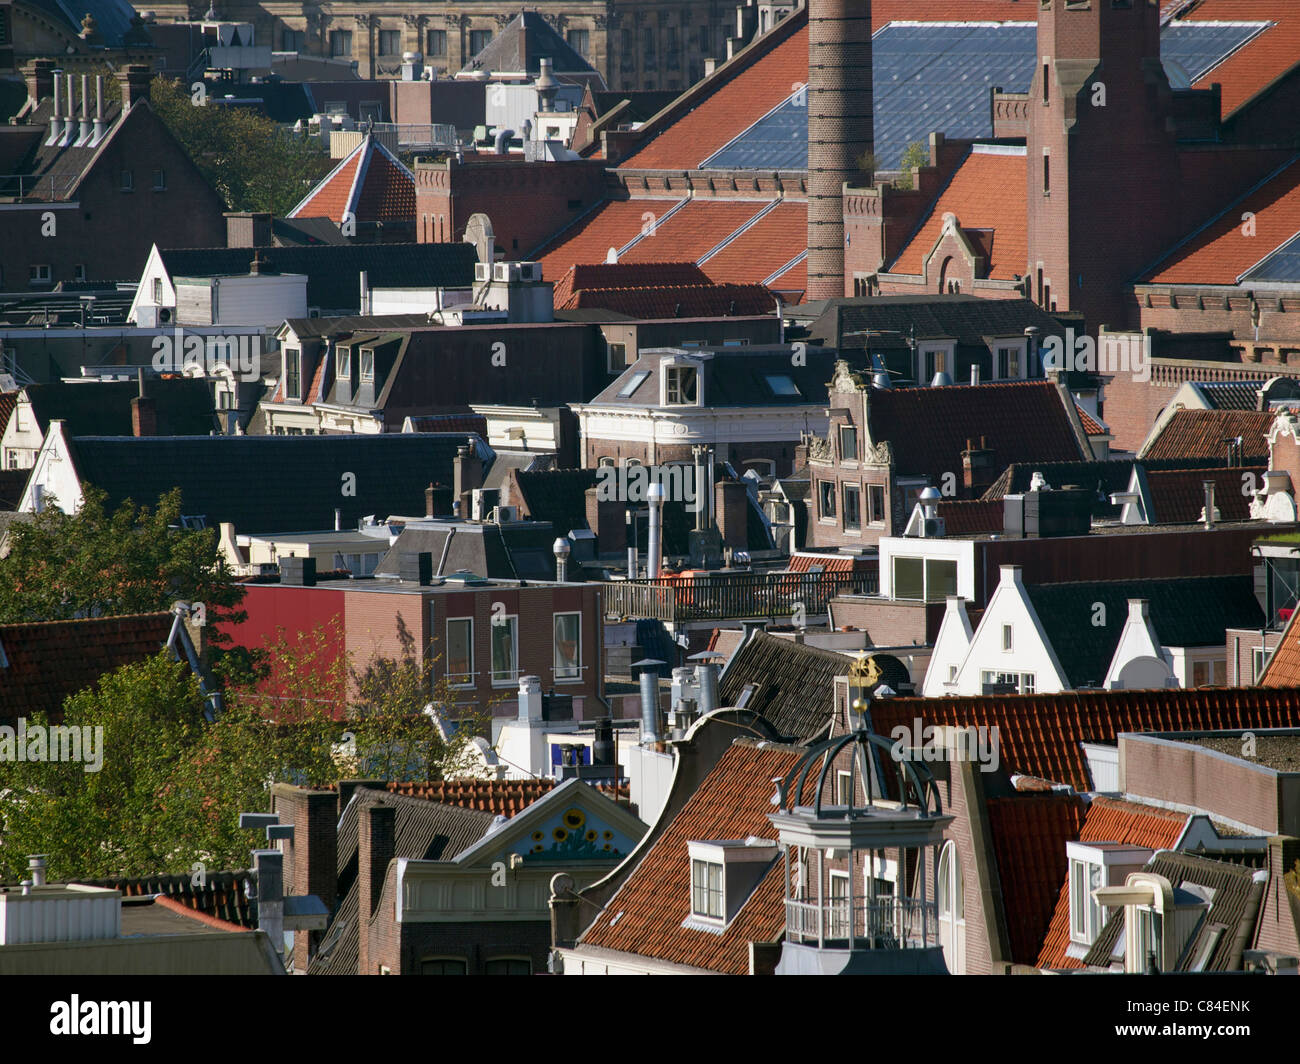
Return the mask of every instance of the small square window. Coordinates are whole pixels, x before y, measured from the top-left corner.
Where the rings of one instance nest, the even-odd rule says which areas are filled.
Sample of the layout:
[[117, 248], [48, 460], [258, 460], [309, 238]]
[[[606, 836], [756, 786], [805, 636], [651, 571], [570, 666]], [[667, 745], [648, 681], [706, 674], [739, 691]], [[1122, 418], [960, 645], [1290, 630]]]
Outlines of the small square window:
[[157, 168], [153, 170], [153, 191], [162, 191], [167, 189], [165, 170], [161, 168]]
[[834, 519], [837, 513], [835, 483], [831, 481], [819, 481], [819, 517], [827, 519]]
[[885, 502], [885, 489], [883, 485], [868, 485], [868, 518], [874, 524], [882, 524], [886, 521]]
[[120, 190], [123, 192], [132, 192], [134, 189], [134, 184], [133, 171], [127, 169], [123, 169], [120, 174]]
[[87, 278], [86, 275], [86, 268], [84, 264], [76, 264], [74, 267], [74, 280], [78, 282], [85, 282]]
[[1002, 647], [1003, 651], [1008, 652], [1012, 651], [1013, 647], [1013, 633], [1011, 625], [1002, 625]]
[[379, 54], [385, 56], [400, 55], [402, 51], [401, 30], [380, 30], [378, 34]]
[[447, 56], [447, 34], [445, 30], [427, 30], [426, 35], [426, 58], [443, 57]]
[[51, 266], [48, 264], [37, 264], [29, 266], [29, 282], [32, 284], [45, 284], [51, 282]]

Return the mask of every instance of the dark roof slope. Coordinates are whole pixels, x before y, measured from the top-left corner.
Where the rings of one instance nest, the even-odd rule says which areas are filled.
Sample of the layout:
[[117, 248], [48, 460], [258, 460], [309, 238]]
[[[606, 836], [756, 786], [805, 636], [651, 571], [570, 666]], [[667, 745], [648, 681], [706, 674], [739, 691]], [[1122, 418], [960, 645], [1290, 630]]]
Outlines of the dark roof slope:
[[523, 72], [533, 75], [540, 73], [540, 58], [551, 58], [554, 73], [574, 73], [595, 74], [595, 69], [558, 34], [537, 11], [525, 9], [518, 14], [476, 55], [464, 66], [463, 70], [477, 70], [512, 73]]
[[338, 895], [341, 901], [316, 955], [310, 963], [309, 974], [357, 975], [359, 936], [358, 932], [359, 888], [358, 825], [362, 811], [376, 805], [396, 807], [394, 830], [394, 857], [421, 860], [450, 860], [485, 836], [495, 817], [488, 811], [441, 804], [418, 797], [368, 788], [357, 788], [339, 820], [337, 841]]
[[453, 458], [467, 437], [458, 433], [395, 433], [375, 435], [152, 437], [83, 437], [72, 440], [73, 456], [82, 479], [107, 491], [110, 510], [129, 497], [138, 505], [155, 503], [159, 496], [179, 486], [185, 515], [206, 515], [209, 528], [230, 521], [241, 534], [333, 529], [336, 508], [345, 528], [366, 515], [423, 514], [428, 483], [451, 483]]
[[588, 527], [585, 492], [597, 484], [597, 471], [593, 469], [573, 469], [535, 472], [518, 471], [513, 478], [522, 496], [522, 501], [531, 519], [550, 522], [559, 536], [575, 529], [584, 529]]
[[59, 713], [66, 697], [96, 683], [101, 676], [125, 664], [140, 662], [160, 652], [167, 640], [173, 619], [168, 612], [63, 621], [0, 625], [0, 721], [39, 712]]
[[[131, 400], [139, 394], [138, 383], [131, 381], [99, 381], [71, 382], [57, 381], [52, 383], [28, 385], [24, 390], [42, 435], [52, 419], [65, 421], [65, 432], [71, 436], [132, 436]], [[153, 400], [157, 418], [157, 435], [175, 436], [208, 435], [217, 427], [208, 382], [194, 378], [151, 379], [147, 384], [147, 395]]]
[[555, 580], [555, 560], [551, 549], [557, 534], [549, 524], [529, 522], [518, 525], [464, 522], [442, 522], [407, 526], [381, 560], [375, 571], [377, 575], [395, 575], [399, 572], [401, 555], [409, 553], [433, 553], [434, 575], [446, 575], [460, 571], [467, 571], [491, 579]]
[[846, 674], [851, 662], [843, 655], [798, 643], [762, 632], [755, 632], [728, 664], [719, 684], [719, 699], [722, 706], [736, 706], [745, 685], [753, 684], [757, 688], [746, 703], [746, 708], [760, 714], [782, 735], [799, 742], [807, 742], [825, 735], [832, 721], [835, 677]]
[[[887, 296], [853, 300], [839, 299], [826, 301], [823, 312], [810, 326], [809, 333], [812, 340], [849, 350], [865, 348], [867, 341], [866, 330], [898, 335], [903, 340], [914, 334], [917, 340], [954, 339], [961, 345], [986, 346], [989, 337], [1023, 337], [1025, 328], [1031, 325], [1039, 327], [1043, 336], [1064, 334], [1060, 323], [1028, 299], [986, 299], [966, 294]], [[884, 338], [871, 337], [871, 347], [877, 347]]]
[[[473, 246], [464, 242], [417, 244], [326, 244], [258, 249], [265, 265], [281, 273], [307, 274], [307, 304], [321, 309], [322, 313], [356, 313], [360, 307], [359, 273], [366, 270], [371, 287], [424, 287], [469, 288], [473, 282], [477, 252]], [[255, 249], [241, 248], [211, 248], [207, 249], [159, 249], [165, 268], [171, 278], [248, 274]]]
[[[1264, 885], [1253, 881], [1254, 869], [1174, 851], [1161, 851], [1156, 854], [1143, 870], [1168, 879], [1176, 892], [1184, 883], [1207, 888], [1213, 892], [1209, 909], [1177, 959], [1167, 957], [1162, 971], [1190, 971], [1201, 948], [1221, 926], [1223, 931], [1204, 966], [1206, 973], [1241, 970], [1243, 946], [1253, 941]], [[1122, 961], [1124, 945], [1125, 908], [1114, 909], [1084, 961], [1087, 966], [1108, 967], [1117, 950]]]
[[[1128, 614], [1128, 599], [1147, 599], [1152, 624], [1163, 646], [1207, 647], [1224, 645], [1226, 628], [1259, 628], [1265, 619], [1254, 593], [1252, 576], [1233, 575], [1155, 580], [1099, 581], [1026, 586], [1026, 591], [1072, 687], [1101, 687]], [[1104, 614], [1096, 609], [1099, 603], [1104, 607]]]
[[1046, 381], [1020, 383], [911, 388], [871, 389], [868, 408], [871, 436], [876, 443], [887, 441], [892, 445], [896, 473], [907, 475], [930, 475], [937, 484], [945, 473], [962, 473], [962, 453], [969, 441], [984, 438], [996, 465], [1058, 461], [1077, 461], [1083, 458], [1082, 442], [1077, 436], [1056, 385]]

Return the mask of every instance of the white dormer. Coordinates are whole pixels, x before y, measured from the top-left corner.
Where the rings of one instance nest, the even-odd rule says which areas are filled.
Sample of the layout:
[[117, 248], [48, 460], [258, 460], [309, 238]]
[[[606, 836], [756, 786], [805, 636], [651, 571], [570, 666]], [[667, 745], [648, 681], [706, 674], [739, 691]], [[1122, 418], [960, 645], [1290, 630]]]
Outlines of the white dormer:
[[701, 841], [688, 841], [690, 868], [690, 915], [682, 926], [721, 933], [739, 912], [780, 852], [775, 841], [751, 836], [745, 839]]
[[931, 698], [957, 694], [957, 674], [968, 653], [973, 636], [965, 601], [960, 595], [948, 595], [945, 613], [938, 631], [923, 685], [922, 692], [924, 697]]
[[1067, 842], [1069, 907], [1069, 931], [1070, 943], [1066, 955], [1081, 961], [1100, 933], [1107, 917], [1104, 906], [1092, 893], [1102, 888], [1122, 884], [1128, 875], [1141, 870], [1152, 857], [1151, 849], [1112, 842]]
[[[1182, 957], [1183, 953], [1213, 904], [1215, 889], [1186, 881], [1176, 888], [1163, 876], [1147, 872], [1138, 872], [1127, 875], [1124, 885], [1103, 887], [1093, 892], [1097, 901], [1106, 908], [1124, 908], [1123, 970], [1131, 975], [1146, 972], [1152, 959], [1161, 972], [1173, 970], [1204, 971], [1226, 928], [1216, 928], [1204, 938], [1195, 956]], [[1112, 958], [1118, 960], [1119, 942]]]
[[666, 407], [701, 407], [706, 406], [703, 359], [698, 355], [688, 355], [683, 353], [666, 356], [660, 363], [660, 405]]
[[1172, 667], [1172, 656], [1161, 644], [1150, 618], [1148, 600], [1130, 599], [1128, 603], [1128, 614], [1104, 681], [1105, 689], [1152, 689], [1178, 686]]

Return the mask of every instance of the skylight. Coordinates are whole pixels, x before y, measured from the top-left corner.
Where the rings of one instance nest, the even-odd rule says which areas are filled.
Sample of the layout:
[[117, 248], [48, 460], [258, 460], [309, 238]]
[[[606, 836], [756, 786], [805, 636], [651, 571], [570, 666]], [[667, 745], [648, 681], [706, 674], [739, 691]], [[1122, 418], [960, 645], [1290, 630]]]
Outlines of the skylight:
[[629, 398], [651, 375], [650, 371], [637, 371], [617, 394], [619, 398]]
[[765, 375], [764, 379], [775, 397], [802, 397], [801, 391], [790, 376], [783, 374], [779, 375]]

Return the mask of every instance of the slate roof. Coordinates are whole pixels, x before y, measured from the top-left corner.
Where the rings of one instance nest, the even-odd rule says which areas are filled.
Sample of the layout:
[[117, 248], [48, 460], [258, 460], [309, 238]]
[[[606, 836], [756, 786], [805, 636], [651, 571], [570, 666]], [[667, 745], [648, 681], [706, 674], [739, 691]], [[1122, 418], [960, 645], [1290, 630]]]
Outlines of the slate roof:
[[[1083, 842], [1113, 842], [1156, 850], [1171, 849], [1182, 836], [1188, 819], [1187, 814], [1158, 808], [1122, 799], [1098, 796], [1089, 805], [1076, 840]], [[1062, 844], [1059, 860], [1051, 862], [1058, 870], [1059, 888], [1047, 931], [1035, 964], [1039, 968], [1074, 969], [1083, 967], [1082, 962], [1067, 955], [1069, 943], [1069, 886], [1065, 848]]]
[[482, 839], [494, 820], [494, 814], [488, 811], [443, 804], [408, 795], [358, 787], [339, 820], [337, 841], [338, 895], [340, 902], [318, 952], [309, 965], [309, 974], [357, 975], [359, 936], [358, 932], [359, 890], [358, 823], [363, 811], [376, 804], [396, 807], [394, 830], [394, 857], [421, 860], [449, 860]]
[[174, 618], [168, 612], [87, 619], [0, 625], [0, 720], [39, 713], [59, 713], [66, 697], [95, 684], [102, 675], [124, 665], [143, 661], [162, 651]]
[[256, 929], [258, 925], [257, 900], [248, 896], [245, 884], [254, 873], [248, 870], [206, 872], [203, 886], [196, 886], [190, 873], [175, 875], [164, 874], [149, 876], [76, 880], [81, 884], [120, 890], [124, 897], [162, 895], [179, 903], [189, 910], [224, 921], [235, 928]]
[[[1189, 971], [1201, 947], [1215, 931], [1216, 925], [1224, 929], [1204, 968], [1206, 972], [1236, 971], [1241, 969], [1243, 949], [1253, 941], [1260, 910], [1259, 904], [1265, 884], [1252, 882], [1254, 873], [1251, 868], [1183, 853], [1163, 851], [1156, 853], [1145, 869], [1168, 880], [1176, 891], [1184, 883], [1206, 887], [1213, 891], [1209, 910], [1184, 948], [1178, 961], [1168, 957], [1163, 971]], [[1125, 909], [1110, 910], [1110, 916], [1084, 961], [1085, 966], [1109, 966], [1117, 949], [1123, 962]]]
[[[1101, 581], [1030, 585], [1025, 589], [1072, 688], [1101, 686], [1127, 620], [1129, 599], [1145, 599], [1149, 601], [1150, 620], [1164, 647], [1223, 647], [1227, 628], [1258, 629], [1264, 622], [1264, 614], [1255, 597], [1253, 579], [1249, 574], [1156, 580]], [[1105, 624], [1097, 625], [1096, 603], [1103, 604]]]
[[1274, 412], [1236, 409], [1204, 410], [1183, 409], [1176, 411], [1155, 437], [1147, 442], [1139, 454], [1139, 458], [1165, 459], [1178, 458], [1218, 459], [1221, 465], [1227, 462], [1228, 449], [1222, 441], [1226, 438], [1242, 436], [1240, 461], [1252, 465], [1269, 462], [1269, 450], [1266, 437], [1274, 419]]
[[754, 837], [775, 839], [776, 833], [766, 815], [771, 812], [772, 780], [791, 772], [803, 750], [739, 739], [727, 751], [579, 940], [579, 944], [631, 953], [726, 974], [748, 974], [750, 941], [777, 942], [784, 932], [782, 861], [776, 858], [732, 923], [720, 934], [680, 926], [690, 914], [690, 880], [689, 841]]
[[[395, 433], [375, 435], [152, 437], [82, 437], [71, 440], [73, 456], [82, 483], [89, 482], [107, 491], [110, 511], [130, 497], [137, 505], [154, 504], [159, 496], [175, 487], [181, 487], [183, 514], [206, 515], [208, 527], [230, 521], [241, 534], [333, 529], [336, 507], [346, 528], [365, 516], [412, 515], [425, 513], [425, 489], [430, 482], [451, 484], [453, 457], [466, 438], [462, 433]], [[355, 496], [343, 493], [345, 473], [355, 475]]]
[[880, 389], [872, 387], [867, 408], [872, 440], [889, 442], [893, 448], [895, 472], [906, 475], [930, 475], [937, 484], [945, 473], [962, 471], [962, 453], [969, 440], [984, 437], [997, 465], [1038, 461], [1073, 461], [1083, 457], [1082, 444], [1067, 413], [1057, 386], [1049, 381]]
[[524, 9], [502, 28], [482, 50], [461, 69], [505, 73], [525, 72], [534, 76], [540, 72], [540, 58], [551, 58], [554, 73], [570, 73], [595, 74], [596, 70], [553, 29], [539, 13], [534, 10]]
[[376, 575], [398, 575], [402, 553], [433, 553], [435, 575], [445, 576], [463, 570], [493, 579], [554, 581], [556, 574], [554, 556], [551, 549], [557, 534], [548, 524], [523, 524], [513, 527], [488, 523], [446, 522], [438, 524], [407, 525], [380, 561], [375, 571]]
[[[36, 422], [43, 435], [54, 418], [65, 421], [65, 432], [73, 436], [129, 436], [133, 434], [131, 401], [140, 391], [135, 381], [92, 381], [72, 383], [58, 381], [49, 383], [28, 385], [24, 390]], [[217, 427], [208, 381], [191, 378], [166, 378], [148, 380], [145, 393], [153, 399], [157, 418], [157, 434], [171, 436], [206, 436]]]
[[508, 817], [514, 816], [551, 791], [556, 784], [550, 779], [492, 780], [465, 779], [430, 782], [390, 783], [386, 786], [390, 792], [463, 808], [479, 810]]
[[[704, 400], [710, 408], [746, 406], [786, 407], [824, 404], [827, 396], [826, 383], [833, 371], [836, 351], [808, 346], [804, 365], [793, 366], [790, 345], [751, 346], [692, 349], [643, 349], [635, 362], [588, 404], [599, 407], [660, 408], [659, 367], [663, 360], [674, 355], [712, 354], [697, 364], [702, 366]], [[768, 374], [791, 378], [799, 391], [798, 395], [777, 395], [764, 379]], [[649, 371], [649, 375], [627, 396], [619, 394], [636, 375]], [[856, 360], [860, 367], [863, 360], [860, 356]]]
[[917, 275], [923, 273], [924, 260], [934, 248], [944, 227], [946, 213], [954, 214], [959, 227], [968, 233], [976, 254], [986, 257], [984, 277], [1000, 280], [1011, 280], [1023, 274], [1028, 257], [1027, 208], [1024, 196], [1006, 194], [1007, 189], [1024, 187], [1026, 179], [1026, 161], [1023, 148], [1012, 154], [1007, 149], [983, 150], [976, 145], [955, 172], [898, 256], [886, 266], [886, 272]]
[[[120, 101], [104, 99], [104, 119], [107, 134], [97, 147], [45, 145], [49, 123], [53, 116], [53, 97], [48, 97], [25, 117], [28, 128], [40, 127], [41, 134], [32, 144], [28, 154], [12, 167], [14, 173], [25, 175], [22, 184], [24, 198], [51, 202], [75, 199], [79, 184], [96, 160], [101, 157], [126, 124], [123, 119]], [[139, 101], [127, 117], [131, 121], [143, 120], [151, 105], [146, 101]], [[16, 182], [0, 179], [0, 195], [17, 195]], [[78, 118], [80, 111], [80, 90], [79, 79], [76, 83]], [[79, 15], [74, 22], [80, 28]]]
[[516, 473], [515, 480], [523, 497], [522, 502], [533, 520], [550, 522], [557, 536], [575, 529], [588, 528], [585, 491], [597, 484], [597, 472], [593, 469], [574, 469]]
[[747, 701], [746, 708], [760, 714], [782, 735], [803, 744], [826, 735], [833, 719], [834, 677], [846, 674], [851, 660], [844, 655], [783, 639], [760, 631], [755, 633], [728, 663], [719, 683], [719, 701], [722, 706], [736, 706], [745, 685], [754, 684], [757, 688]]
[[[905, 337], [914, 334], [917, 340], [952, 339], [962, 346], [987, 347], [989, 337], [1023, 337], [1025, 328], [1032, 325], [1040, 328], [1043, 336], [1063, 334], [1060, 322], [1027, 299], [986, 299], [963, 293], [891, 296], [828, 300], [821, 304], [822, 312], [809, 327], [809, 338], [845, 350], [864, 348], [868, 342], [863, 330], [873, 330]], [[871, 337], [871, 347], [877, 347], [888, 337]]]
[[[359, 308], [359, 273], [366, 270], [371, 287], [423, 287], [471, 288], [478, 254], [472, 244], [462, 243], [317, 245], [259, 249], [265, 264], [282, 273], [307, 274], [307, 299], [309, 306], [321, 308], [322, 313], [356, 313]], [[212, 248], [208, 249], [158, 249], [169, 277], [187, 276], [247, 275], [255, 249], [241, 248]]]
[[1217, 381], [1213, 382], [1195, 382], [1197, 389], [1209, 408], [1219, 410], [1238, 410], [1249, 411], [1257, 409], [1260, 385], [1258, 381]]
[[1083, 819], [1083, 801], [1077, 793], [1047, 791], [987, 800], [987, 809], [1010, 943], [1011, 958], [1015, 963], [1032, 964], [1037, 955], [1052, 916], [1060, 883], [1067, 870], [1065, 842], [1077, 838]]
[[1300, 726], [1300, 689], [1207, 688], [1140, 691], [1074, 691], [1048, 695], [997, 695], [950, 698], [893, 698], [875, 701], [869, 709], [874, 732], [887, 736], [897, 724], [911, 727], [914, 717], [933, 725], [998, 726], [1000, 758], [1009, 771], [1067, 784], [1082, 792], [1092, 787], [1082, 741], [1114, 741], [1120, 732], [1241, 730], [1252, 728]]
[[[0, 470], [0, 512], [16, 510], [22, 498], [31, 469], [16, 469], [14, 470]], [[5, 526], [0, 522], [0, 536], [2, 536]]]
[[123, 0], [31, 0], [32, 6], [42, 10], [62, 24], [63, 30], [78, 34], [82, 32], [82, 17], [88, 13], [94, 18], [99, 37], [96, 43], [101, 46], [122, 47], [124, 36], [131, 31], [131, 19], [135, 12], [131, 4]]

